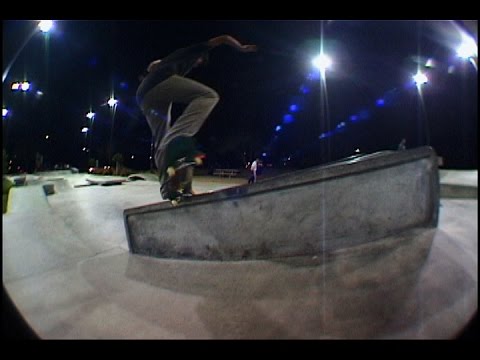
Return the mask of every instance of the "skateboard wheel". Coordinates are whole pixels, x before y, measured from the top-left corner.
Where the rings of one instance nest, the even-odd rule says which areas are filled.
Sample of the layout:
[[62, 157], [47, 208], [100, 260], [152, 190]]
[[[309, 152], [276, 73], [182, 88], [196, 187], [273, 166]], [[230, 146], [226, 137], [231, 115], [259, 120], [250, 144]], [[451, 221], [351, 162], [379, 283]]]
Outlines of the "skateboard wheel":
[[173, 206], [178, 206], [179, 205], [179, 201], [177, 200], [171, 200], [172, 207]]
[[167, 169], [167, 173], [169, 176], [170, 177], [174, 176], [175, 174], [175, 168], [173, 167], [168, 167]]

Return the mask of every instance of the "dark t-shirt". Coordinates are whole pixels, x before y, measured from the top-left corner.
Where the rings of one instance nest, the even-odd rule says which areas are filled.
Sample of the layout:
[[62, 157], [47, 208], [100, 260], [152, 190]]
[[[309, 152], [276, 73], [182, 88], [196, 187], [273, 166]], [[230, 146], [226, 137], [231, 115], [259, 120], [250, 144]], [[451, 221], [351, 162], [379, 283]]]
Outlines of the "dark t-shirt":
[[177, 75], [184, 76], [190, 72], [199, 58], [203, 58], [205, 62], [208, 58], [208, 53], [211, 48], [206, 41], [180, 49], [163, 58], [161, 62], [157, 65], [153, 71], [149, 72], [147, 76], [143, 79], [137, 90], [136, 96], [137, 98], [137, 103], [140, 105], [146, 93], [160, 83], [173, 75]]

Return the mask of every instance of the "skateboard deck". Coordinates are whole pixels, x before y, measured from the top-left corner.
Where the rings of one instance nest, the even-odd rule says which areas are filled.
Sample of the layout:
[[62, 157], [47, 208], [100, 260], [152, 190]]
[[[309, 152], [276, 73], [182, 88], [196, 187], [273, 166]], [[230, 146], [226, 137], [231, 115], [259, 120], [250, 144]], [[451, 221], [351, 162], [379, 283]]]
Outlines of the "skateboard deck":
[[106, 186], [119, 185], [126, 181], [125, 179], [105, 179], [100, 180], [92, 179], [87, 178], [86, 180], [89, 186], [90, 185], [97, 185]]

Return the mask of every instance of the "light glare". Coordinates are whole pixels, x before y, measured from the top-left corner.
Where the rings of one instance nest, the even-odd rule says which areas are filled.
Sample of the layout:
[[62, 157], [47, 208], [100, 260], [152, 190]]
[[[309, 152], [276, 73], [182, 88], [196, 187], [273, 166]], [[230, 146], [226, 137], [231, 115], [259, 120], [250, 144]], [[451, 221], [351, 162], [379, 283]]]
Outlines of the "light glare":
[[107, 103], [110, 107], [114, 107], [117, 103], [119, 101], [113, 98], [110, 98]]
[[417, 86], [419, 86], [423, 84], [427, 83], [428, 79], [424, 73], [418, 72], [417, 74], [413, 76], [413, 78]]
[[26, 81], [21, 84], [20, 85], [20, 89], [23, 91], [28, 91], [30, 88], [30, 83]]
[[457, 51], [457, 55], [462, 58], [466, 60], [477, 56], [478, 50], [477, 46], [475, 42], [472, 38], [464, 38], [462, 44], [458, 47]]
[[332, 65], [332, 61], [329, 57], [324, 54], [320, 54], [312, 60], [312, 64], [321, 71], [323, 72]]
[[45, 33], [49, 32], [52, 29], [53, 25], [53, 21], [51, 20], [41, 20], [38, 26], [39, 26], [40, 30]]

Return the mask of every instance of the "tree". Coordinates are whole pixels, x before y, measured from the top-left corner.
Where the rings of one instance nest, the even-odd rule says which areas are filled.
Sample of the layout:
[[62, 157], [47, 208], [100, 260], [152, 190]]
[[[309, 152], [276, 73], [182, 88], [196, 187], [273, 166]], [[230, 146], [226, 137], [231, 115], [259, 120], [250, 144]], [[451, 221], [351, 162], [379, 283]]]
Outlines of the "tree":
[[116, 164], [115, 175], [118, 175], [120, 172], [120, 167], [123, 163], [123, 156], [121, 153], [117, 153], [113, 155], [112, 159], [115, 163]]
[[5, 149], [3, 149], [3, 174], [6, 174], [8, 169], [8, 155]]
[[92, 158], [89, 158], [88, 161], [88, 166], [91, 167], [96, 167], [97, 165], [96, 159]]

